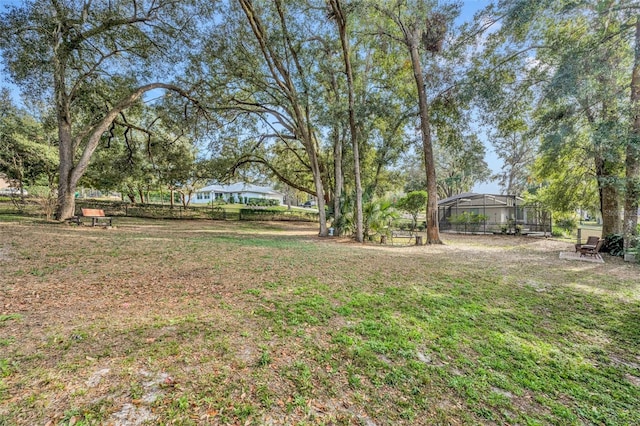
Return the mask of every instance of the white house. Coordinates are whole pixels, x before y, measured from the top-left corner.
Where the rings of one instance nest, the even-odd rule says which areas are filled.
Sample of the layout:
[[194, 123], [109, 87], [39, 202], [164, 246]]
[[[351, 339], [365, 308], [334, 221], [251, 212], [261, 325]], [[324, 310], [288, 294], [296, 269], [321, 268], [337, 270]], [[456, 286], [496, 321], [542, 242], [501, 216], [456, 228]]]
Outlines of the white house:
[[206, 204], [218, 200], [222, 200], [229, 202], [246, 204], [252, 199], [268, 199], [275, 200], [280, 204], [284, 204], [284, 194], [276, 191], [271, 188], [244, 183], [241, 182], [229, 185], [211, 185], [198, 189], [194, 194], [191, 202], [194, 204]]

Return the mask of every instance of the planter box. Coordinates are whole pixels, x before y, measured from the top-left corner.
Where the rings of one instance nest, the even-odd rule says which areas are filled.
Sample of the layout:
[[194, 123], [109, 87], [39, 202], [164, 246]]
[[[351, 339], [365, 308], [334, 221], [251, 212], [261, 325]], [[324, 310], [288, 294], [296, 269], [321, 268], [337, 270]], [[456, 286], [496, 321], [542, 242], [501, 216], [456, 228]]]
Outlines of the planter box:
[[624, 261], [629, 262], [636, 262], [636, 254], [632, 253], [626, 253], [628, 254], [624, 254]]

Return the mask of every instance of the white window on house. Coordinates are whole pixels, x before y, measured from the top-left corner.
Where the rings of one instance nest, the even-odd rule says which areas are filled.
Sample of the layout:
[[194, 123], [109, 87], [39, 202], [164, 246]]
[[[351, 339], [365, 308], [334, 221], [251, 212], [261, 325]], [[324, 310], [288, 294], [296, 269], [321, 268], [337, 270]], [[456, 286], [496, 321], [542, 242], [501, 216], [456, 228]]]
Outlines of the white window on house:
[[210, 192], [207, 192], [203, 194], [203, 198], [206, 200], [209, 200], [210, 198]]
[[203, 194], [201, 193], [197, 193], [197, 197], [195, 197], [199, 200], [202, 200], [203, 198]]

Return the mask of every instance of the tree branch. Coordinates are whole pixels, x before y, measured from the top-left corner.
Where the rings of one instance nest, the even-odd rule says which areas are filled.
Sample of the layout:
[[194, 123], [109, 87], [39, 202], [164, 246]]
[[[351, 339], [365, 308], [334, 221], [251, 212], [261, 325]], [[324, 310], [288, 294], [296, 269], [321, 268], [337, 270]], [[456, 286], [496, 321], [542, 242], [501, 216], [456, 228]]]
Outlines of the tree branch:
[[177, 86], [158, 82], [145, 85], [140, 87], [124, 98], [114, 107], [110, 109], [100, 121], [96, 124], [87, 129], [74, 138], [74, 146], [79, 146], [81, 140], [79, 136], [85, 135], [88, 139], [84, 149], [77, 164], [73, 170], [71, 178], [73, 182], [77, 182], [88, 166], [90, 159], [98, 144], [103, 133], [107, 131], [117, 117], [123, 111], [137, 102], [145, 92], [155, 89], [161, 88], [176, 92], [196, 105], [199, 110], [207, 111], [200, 105], [198, 100], [194, 99], [188, 92]]
[[315, 191], [298, 184], [288, 179], [282, 174], [271, 164], [264, 158], [251, 154], [253, 155], [240, 157], [234, 164], [231, 168], [230, 172], [234, 174], [236, 170], [244, 165], [253, 163], [262, 164], [271, 170], [276, 176], [280, 181], [286, 184], [291, 187], [308, 194], [314, 196], [316, 195]]

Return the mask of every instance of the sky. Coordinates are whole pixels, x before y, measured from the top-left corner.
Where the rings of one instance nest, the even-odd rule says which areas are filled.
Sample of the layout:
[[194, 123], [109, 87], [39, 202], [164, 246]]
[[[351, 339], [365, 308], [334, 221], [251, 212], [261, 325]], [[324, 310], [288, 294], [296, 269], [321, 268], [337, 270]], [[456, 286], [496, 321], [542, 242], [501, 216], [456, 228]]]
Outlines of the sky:
[[[502, 168], [502, 162], [497, 156], [488, 140], [486, 135], [478, 128], [479, 137], [484, 143], [486, 149], [485, 160], [494, 175]], [[491, 3], [489, 0], [465, 0], [463, 3], [460, 19], [461, 23], [472, 19], [474, 14]], [[494, 194], [499, 194], [499, 188], [496, 182], [489, 182], [475, 185], [471, 192]], [[0, 67], [0, 87], [7, 87], [15, 94], [15, 98], [19, 99], [19, 89], [8, 81], [6, 75], [2, 72]], [[18, 5], [23, 2], [20, 0], [0, 0], [0, 11], [4, 10], [5, 6], [12, 5]]]
[[[0, 64], [0, 88], [7, 88], [13, 93], [15, 100], [19, 99], [19, 89], [9, 81], [6, 75], [3, 71], [3, 66], [4, 65]], [[4, 13], [5, 6], [12, 5], [19, 5], [21, 2], [18, 0], [0, 0], [0, 11]]]
[[[502, 169], [502, 161], [499, 159], [487, 137], [481, 129], [477, 129], [480, 137], [484, 144], [486, 149], [485, 160], [494, 175]], [[460, 19], [462, 22], [471, 20], [476, 12], [488, 6], [491, 2], [487, 0], [466, 0], [463, 3]], [[491, 194], [499, 194], [500, 190], [496, 181], [477, 184], [473, 187], [472, 192]]]

